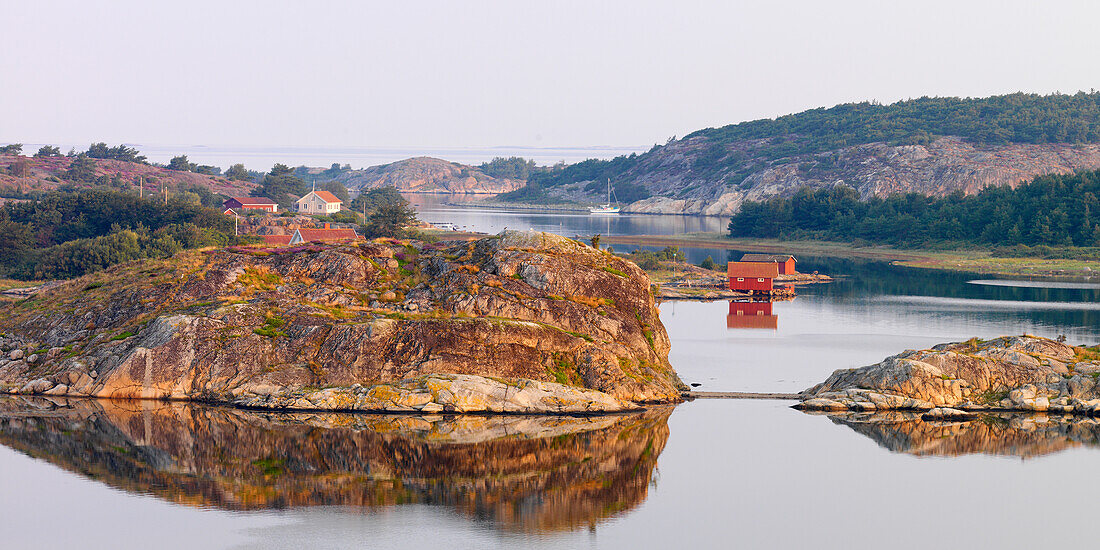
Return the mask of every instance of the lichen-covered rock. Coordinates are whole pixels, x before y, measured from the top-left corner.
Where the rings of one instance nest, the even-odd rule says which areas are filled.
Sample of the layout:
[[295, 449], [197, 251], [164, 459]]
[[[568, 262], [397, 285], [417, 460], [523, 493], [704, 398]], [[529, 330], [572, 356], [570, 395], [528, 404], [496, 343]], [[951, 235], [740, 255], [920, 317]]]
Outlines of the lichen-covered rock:
[[[26, 342], [43, 342], [27, 349], [52, 349], [33, 364], [15, 360], [0, 367], [0, 386], [8, 391], [120, 398], [190, 399], [242, 403], [275, 395], [299, 397], [281, 402], [280, 408], [361, 408], [344, 402], [352, 386], [379, 387], [441, 374], [470, 375], [525, 384], [552, 382], [576, 390], [570, 398], [590, 399], [591, 411], [632, 407], [631, 402], [676, 402], [682, 385], [668, 362], [669, 341], [659, 319], [647, 276], [631, 263], [569, 239], [548, 234], [511, 232], [476, 241], [429, 244], [388, 239], [352, 245], [230, 249], [183, 253], [169, 259], [126, 264], [59, 285], [20, 302], [0, 307], [0, 330]], [[502, 393], [481, 382], [477, 391], [457, 392], [445, 401], [410, 395], [385, 407], [452, 406], [466, 410], [570, 410], [584, 407], [544, 401], [497, 401]], [[328, 397], [318, 396], [316, 388], [341, 388]], [[549, 395], [566, 395], [556, 385]], [[580, 391], [597, 390], [606, 397]]]
[[936, 346], [930, 350], [908, 351], [885, 359], [880, 363], [862, 368], [837, 370], [825, 382], [801, 392], [802, 401], [796, 407], [814, 410], [846, 410], [863, 411], [904, 409], [927, 410], [942, 407], [969, 410], [1000, 409], [1096, 414], [1100, 403], [1100, 390], [1096, 376], [1098, 364], [1096, 350], [1070, 346], [1050, 339], [1026, 336], [1003, 337], [987, 341], [972, 340]]
[[591, 413], [630, 410], [640, 408], [631, 402], [623, 402], [603, 392], [554, 383], [523, 379], [508, 381], [471, 375], [430, 375], [393, 384], [384, 384], [368, 387], [361, 386], [329, 388], [315, 391], [276, 392], [271, 394], [248, 393], [237, 398], [233, 404], [249, 408], [286, 409], [351, 410], [370, 412], [424, 412]]

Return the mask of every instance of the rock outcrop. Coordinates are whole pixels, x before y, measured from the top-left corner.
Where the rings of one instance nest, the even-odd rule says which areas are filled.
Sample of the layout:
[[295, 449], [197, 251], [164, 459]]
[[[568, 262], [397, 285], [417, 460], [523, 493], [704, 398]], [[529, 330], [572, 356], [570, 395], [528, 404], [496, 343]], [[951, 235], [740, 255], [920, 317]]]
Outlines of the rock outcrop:
[[[796, 407], [813, 410], [928, 410], [945, 407], [965, 411], [988, 410], [1021, 410], [1100, 415], [1100, 355], [1096, 348], [1076, 347], [1048, 339], [1025, 335], [1018, 337], [1002, 337], [986, 341], [975, 339], [964, 342], [938, 345], [929, 350], [907, 351], [870, 366], [835, 371], [826, 381], [802, 392], [802, 401]], [[932, 415], [947, 418], [958, 414], [942, 410]]]
[[403, 192], [463, 194], [496, 194], [515, 190], [525, 185], [525, 181], [491, 177], [474, 167], [429, 157], [416, 157], [388, 164], [343, 172], [336, 179], [349, 188], [362, 189], [369, 189], [392, 186]]
[[[625, 207], [624, 212], [671, 214], [729, 215], [737, 212], [744, 201], [759, 201], [775, 196], [789, 197], [805, 186], [817, 188], [844, 183], [856, 189], [864, 198], [899, 193], [916, 193], [932, 196], [944, 196], [954, 192], [972, 194], [986, 187], [998, 185], [1016, 185], [1046, 174], [1066, 174], [1081, 170], [1100, 168], [1100, 144], [1034, 144], [976, 145], [955, 137], [940, 138], [927, 145], [893, 146], [877, 143], [848, 147], [825, 153], [800, 155], [768, 162], [751, 160], [767, 140], [737, 142], [720, 146], [720, 153], [703, 135], [673, 142], [641, 157], [639, 163], [618, 178], [644, 186], [653, 196]], [[696, 169], [701, 157], [717, 155], [745, 160], [718, 164], [711, 170]], [[755, 169], [743, 171], [745, 166], [755, 164]]]
[[658, 459], [668, 439], [670, 406], [654, 406], [643, 412], [600, 416], [368, 415], [333, 413], [264, 413], [189, 403], [0, 396], [0, 444], [117, 489], [152, 496], [182, 505], [235, 510], [254, 510], [333, 505], [380, 509], [405, 504], [442, 506], [508, 531], [557, 531], [587, 527], [640, 505], [645, 500]]
[[263, 408], [393, 411], [603, 412], [636, 408], [636, 403], [676, 401], [683, 386], [668, 362], [669, 340], [658, 317], [648, 278], [634, 264], [577, 242], [550, 234], [510, 232], [473, 242], [430, 244], [392, 240], [343, 245], [270, 248], [251, 247], [181, 253], [173, 258], [126, 264], [64, 283], [0, 309], [1, 348], [11, 353], [0, 361], [0, 388], [14, 393], [118, 398], [200, 400]]

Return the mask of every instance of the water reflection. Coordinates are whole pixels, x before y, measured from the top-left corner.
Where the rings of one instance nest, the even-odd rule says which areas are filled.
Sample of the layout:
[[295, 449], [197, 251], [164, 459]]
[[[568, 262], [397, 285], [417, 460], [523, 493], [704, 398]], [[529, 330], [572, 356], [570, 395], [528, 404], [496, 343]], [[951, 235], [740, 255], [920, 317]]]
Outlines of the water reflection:
[[667, 441], [670, 408], [654, 408], [639, 414], [592, 417], [355, 415], [332, 413], [260, 413], [192, 404], [0, 397], [0, 444], [122, 490], [150, 494], [178, 504], [234, 510], [251, 510], [321, 505], [380, 507], [417, 503], [447, 506], [508, 531], [555, 531], [586, 527], [635, 507], [646, 499], [657, 460]]
[[729, 312], [726, 318], [727, 329], [763, 329], [778, 330], [778, 316], [773, 313], [772, 302], [747, 302], [729, 301]]
[[1041, 456], [1079, 447], [1100, 447], [1100, 419], [1057, 415], [1000, 413], [981, 414], [975, 420], [964, 422], [922, 421], [920, 412], [895, 411], [868, 413], [808, 413], [826, 415], [836, 424], [843, 425], [873, 440], [881, 446], [893, 452], [922, 456], [950, 457], [977, 454], [1011, 456], [1026, 458]]

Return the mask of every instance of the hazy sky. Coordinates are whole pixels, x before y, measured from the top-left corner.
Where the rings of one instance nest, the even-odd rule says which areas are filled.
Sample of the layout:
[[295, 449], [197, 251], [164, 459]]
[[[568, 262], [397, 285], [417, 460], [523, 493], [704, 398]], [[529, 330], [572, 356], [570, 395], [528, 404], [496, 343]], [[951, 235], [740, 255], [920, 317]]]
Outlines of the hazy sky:
[[184, 2], [0, 0], [0, 142], [81, 144], [97, 140], [143, 144], [291, 146], [540, 146], [649, 145], [696, 129], [873, 98], [885, 102], [924, 95], [982, 96], [1016, 91], [1069, 92], [1100, 87], [1100, 2], [1090, 1], [778, 1], [742, 2], [634, 1], [368, 2], [248, 2], [189, 0]]

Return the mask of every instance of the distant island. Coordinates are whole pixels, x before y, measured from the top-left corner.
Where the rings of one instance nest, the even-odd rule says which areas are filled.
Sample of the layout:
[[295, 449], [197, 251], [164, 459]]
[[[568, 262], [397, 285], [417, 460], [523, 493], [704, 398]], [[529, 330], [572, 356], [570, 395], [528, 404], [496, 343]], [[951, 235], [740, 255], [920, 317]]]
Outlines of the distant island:
[[[519, 157], [499, 158], [474, 166], [426, 156], [361, 169], [335, 163], [328, 168], [300, 166], [289, 170], [308, 184], [334, 182], [352, 191], [392, 186], [401, 192], [479, 194], [498, 194], [497, 201], [533, 204], [602, 203], [608, 180], [625, 212], [732, 216], [746, 202], [793, 196], [800, 188], [823, 189], [842, 185], [852, 188], [861, 199], [909, 193], [941, 197], [957, 192], [972, 194], [989, 187], [1018, 184], [1040, 176], [1100, 168], [1100, 92], [1042, 95], [1018, 93], [984, 98], [920, 98], [887, 105], [865, 102], [814, 109], [791, 115], [699, 130], [641, 153], [544, 167]], [[181, 155], [162, 167], [152, 166], [133, 148], [95, 143], [86, 152], [63, 154], [54, 146], [21, 157], [18, 143], [0, 147], [0, 193], [53, 188], [65, 181], [131, 184], [138, 180], [205, 186], [216, 192], [239, 191], [261, 183], [265, 173], [249, 171], [239, 164], [226, 168], [197, 165]]]

